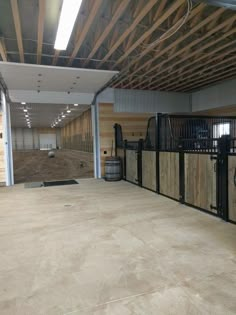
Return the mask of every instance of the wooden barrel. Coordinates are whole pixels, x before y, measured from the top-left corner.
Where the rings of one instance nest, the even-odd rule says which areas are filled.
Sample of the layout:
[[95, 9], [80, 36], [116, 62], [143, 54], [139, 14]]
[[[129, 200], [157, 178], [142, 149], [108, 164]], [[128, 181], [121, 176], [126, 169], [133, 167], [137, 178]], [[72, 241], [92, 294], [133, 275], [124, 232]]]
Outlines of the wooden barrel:
[[120, 157], [107, 157], [105, 161], [105, 180], [110, 181], [117, 181], [121, 180], [121, 161]]

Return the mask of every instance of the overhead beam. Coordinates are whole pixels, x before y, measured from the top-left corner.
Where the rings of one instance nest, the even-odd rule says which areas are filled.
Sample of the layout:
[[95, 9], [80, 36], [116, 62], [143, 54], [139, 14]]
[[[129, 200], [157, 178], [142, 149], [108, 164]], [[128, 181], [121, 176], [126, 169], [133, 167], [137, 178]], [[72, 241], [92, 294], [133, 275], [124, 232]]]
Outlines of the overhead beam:
[[107, 26], [103, 31], [98, 39], [94, 45], [92, 50], [85, 61], [82, 64], [82, 66], [86, 66], [95, 54], [101, 45], [107, 37], [115, 25], [118, 20], [124, 12], [131, 0], [125, 0], [121, 1], [112, 18], [110, 22]]
[[135, 29], [136, 27], [147, 14], [159, 0], [151, 0], [147, 2], [147, 4], [141, 10], [134, 20], [133, 22], [125, 31], [120, 37], [112, 46], [109, 50], [109, 51], [103, 59], [98, 65], [97, 68], [100, 68], [108, 59], [117, 49], [124, 41]]
[[[236, 46], [232, 49], [228, 49], [225, 51], [219, 54], [217, 54], [218, 52], [227, 48], [230, 46], [236, 45], [236, 40], [235, 40], [217, 48], [208, 53], [204, 54], [200, 57], [195, 59], [195, 60], [190, 62], [182, 67], [181, 69], [177, 69], [172, 72], [171, 74], [171, 78], [169, 78], [169, 76], [162, 81], [157, 87], [161, 89], [163, 88], [167, 89], [172, 87], [176, 87], [177, 84], [179, 84], [178, 79], [184, 76], [185, 79], [194, 76], [196, 70], [200, 68], [205, 67], [213, 62], [217, 62], [220, 58], [224, 58], [228, 55], [236, 52]], [[205, 59], [207, 59], [207, 61], [203, 63], [200, 62]], [[183, 70], [187, 68], [190, 68], [184, 71]], [[196, 64], [196, 66], [193, 65]]]
[[215, 82], [220, 81], [231, 78], [236, 76], [236, 66], [234, 66], [227, 70], [222, 72], [219, 74], [210, 76], [209, 78], [203, 81], [196, 83], [190, 87], [187, 88], [182, 90], [182, 92], [186, 92], [194, 90], [203, 86], [205, 87], [210, 84]]
[[[161, 81], [161, 77], [159, 80], [159, 76], [164, 73], [170, 71], [170, 70], [173, 71], [173, 68], [177, 66], [182, 63], [184, 63], [191, 58], [205, 50], [213, 46], [230, 36], [236, 33], [236, 28], [234, 28], [234, 29], [218, 38], [206, 43], [207, 44], [203, 45], [199, 48], [188, 54], [174, 63], [167, 67], [162, 69], [162, 70], [157, 72], [156, 74], [150, 78], [155, 80], [151, 83], [151, 86], [155, 85], [153, 84], [157, 85], [157, 83]], [[158, 79], [156, 79], [156, 75], [158, 76]], [[219, 29], [221, 29], [220, 25], [219, 24]], [[149, 84], [146, 86], [150, 86], [150, 82]]]
[[141, 43], [149, 36], [172, 14], [186, 1], [184, 0], [176, 0], [173, 5], [165, 11], [159, 19], [155, 22], [154, 23], [137, 41], [133, 43], [133, 45], [120, 57], [112, 68], [113, 69], [127, 58]]
[[176, 91], [185, 89], [189, 87], [190, 85], [190, 87], [196, 83], [194, 82], [203, 81], [204, 81], [204, 78], [208, 78], [210, 76], [208, 75], [216, 74], [214, 73], [227, 69], [228, 67], [232, 67], [231, 68], [235, 66], [236, 56], [232, 56], [232, 57], [226, 59], [220, 62], [216, 65], [216, 64], [206, 67], [203, 69], [196, 72], [194, 76], [188, 78], [188, 77], [183, 80], [186, 82], [179, 83], [178, 86], [172, 88], [176, 90]]
[[20, 58], [20, 62], [24, 63], [24, 53], [22, 36], [21, 25], [19, 13], [18, 2], [17, 0], [11, 0], [11, 4], [13, 17], [15, 29], [17, 41]]
[[[181, 35], [178, 39], [173, 42], [165, 47], [165, 48], [160, 50], [160, 52], [155, 55], [155, 57], [148, 60], [137, 67], [136, 68], [130, 75], [131, 76], [144, 69], [146, 70], [149, 66], [151, 64], [156, 60], [164, 55], [164, 54], [172, 49], [182, 42], [197, 30], [201, 27], [201, 25], [191, 30], [187, 33], [185, 35]], [[163, 40], [161, 43], [153, 46], [148, 47], [144, 50], [140, 56], [136, 58], [133, 62], [129, 63], [129, 67], [125, 68], [122, 72], [126, 73], [130, 68], [132, 65], [136, 64], [146, 55], [153, 49], [163, 43]], [[206, 5], [204, 4], [200, 4], [192, 11], [189, 17], [189, 21], [201, 12], [204, 7], [206, 7]], [[126, 81], [126, 77], [122, 78], [119, 76], [116, 81], [117, 85]], [[168, 29], [162, 36], [166, 36], [169, 31]], [[133, 84], [135, 80], [133, 78], [132, 82]]]
[[5, 46], [2, 40], [0, 38], [0, 54], [3, 61], [7, 61], [7, 55], [6, 51]]
[[88, 17], [82, 30], [79, 37], [76, 42], [72, 53], [70, 57], [67, 65], [70, 66], [72, 65], [73, 61], [77, 54], [92, 24], [96, 15], [98, 12], [100, 7], [101, 7], [103, 0], [97, 0], [93, 2], [93, 5], [90, 12]]
[[37, 64], [41, 64], [42, 49], [43, 43], [44, 24], [45, 10], [45, 0], [39, 0], [39, 7], [38, 24], [38, 35], [37, 52]]
[[[145, 74], [146, 75], [151, 72], [158, 71], [149, 78], [154, 79], [155, 83], [159, 81], [159, 77], [158, 80], [156, 76], [158, 74], [159, 75], [163, 73], [173, 69], [173, 67], [188, 59], [191, 56], [196, 55], [198, 51], [199, 52], [203, 50], [203, 47], [207, 48], [209, 46], [202, 46], [198, 49], [193, 51], [192, 53], [188, 53], [187, 55], [180, 59], [176, 62], [170, 65], [169, 66], [170, 61], [179, 56], [183, 57], [183, 54], [191, 48], [200, 43], [204, 40], [210, 37], [211, 35], [216, 33], [222, 29], [227, 23], [227, 21], [224, 21], [224, 22], [220, 24], [211, 30], [207, 32], [204, 36], [200, 37], [193, 41], [192, 41], [181, 49], [176, 52], [176, 53], [166, 60], [164, 60], [160, 63], [159, 63], [150, 69], [152, 70], [147, 73], [146, 71]], [[215, 18], [220, 14], [221, 14], [223, 9], [218, 9], [215, 13], [211, 15], [201, 23], [199, 24], [201, 27], [205, 25]], [[229, 35], [227, 34], [233, 34], [230, 32], [223, 36], [222, 35], [222, 39], [228, 37]], [[216, 43], [221, 40], [221, 39], [217, 38], [219, 39], [213, 40], [215, 41], [212, 43]], [[232, 19], [236, 19], [236, 15], [230, 18]], [[168, 63], [167, 67], [164, 66]], [[147, 82], [143, 82], [144, 84]]]

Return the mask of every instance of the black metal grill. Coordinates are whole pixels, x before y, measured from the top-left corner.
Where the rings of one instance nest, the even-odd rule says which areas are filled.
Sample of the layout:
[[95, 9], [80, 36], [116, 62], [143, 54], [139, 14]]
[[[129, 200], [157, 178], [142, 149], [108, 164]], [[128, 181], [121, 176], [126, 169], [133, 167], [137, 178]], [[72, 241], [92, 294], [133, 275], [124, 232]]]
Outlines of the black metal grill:
[[[228, 135], [232, 138], [236, 137], [236, 117], [214, 117], [198, 116], [160, 115], [158, 120], [159, 126], [158, 130], [159, 134], [159, 150], [164, 151], [179, 151], [181, 150], [186, 151], [209, 152], [217, 152], [217, 144], [220, 137], [224, 135]], [[230, 141], [230, 151], [235, 150], [235, 141]]]

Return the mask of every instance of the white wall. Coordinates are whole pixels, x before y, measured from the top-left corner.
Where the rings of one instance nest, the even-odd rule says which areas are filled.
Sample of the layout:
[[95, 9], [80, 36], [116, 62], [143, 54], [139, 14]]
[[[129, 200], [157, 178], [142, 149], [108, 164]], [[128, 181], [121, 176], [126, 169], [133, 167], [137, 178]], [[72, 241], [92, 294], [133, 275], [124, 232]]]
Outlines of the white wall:
[[201, 90], [196, 92], [192, 93], [192, 110], [193, 112], [216, 108], [233, 105], [236, 105], [236, 78], [235, 80], [231, 80], [227, 81], [221, 83]]
[[[12, 128], [12, 144], [13, 150], [25, 150], [40, 149], [40, 129], [34, 128], [29, 129], [27, 128]], [[56, 128], [56, 146], [61, 147], [61, 132], [60, 128]]]

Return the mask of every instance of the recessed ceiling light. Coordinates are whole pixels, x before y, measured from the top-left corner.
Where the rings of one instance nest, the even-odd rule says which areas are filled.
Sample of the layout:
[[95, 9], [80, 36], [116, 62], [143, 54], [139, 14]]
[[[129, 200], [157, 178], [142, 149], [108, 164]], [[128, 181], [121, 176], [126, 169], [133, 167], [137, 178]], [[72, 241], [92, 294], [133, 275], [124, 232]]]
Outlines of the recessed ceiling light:
[[63, 114], [62, 117], [63, 118], [67, 117]]
[[25, 112], [29, 111], [25, 108], [22, 110]]
[[71, 110], [69, 109], [67, 109], [67, 113], [71, 113]]
[[75, 103], [74, 106], [78, 106], [80, 104]]
[[25, 102], [21, 102], [22, 105], [25, 105], [27, 103]]
[[27, 118], [30, 116], [27, 114], [24, 116]]
[[63, 0], [63, 2], [57, 32], [54, 48], [54, 49], [59, 50], [66, 50], [75, 22], [77, 16], [82, 2], [82, 0]]
[[61, 119], [59, 117], [58, 121], [61, 122]]

